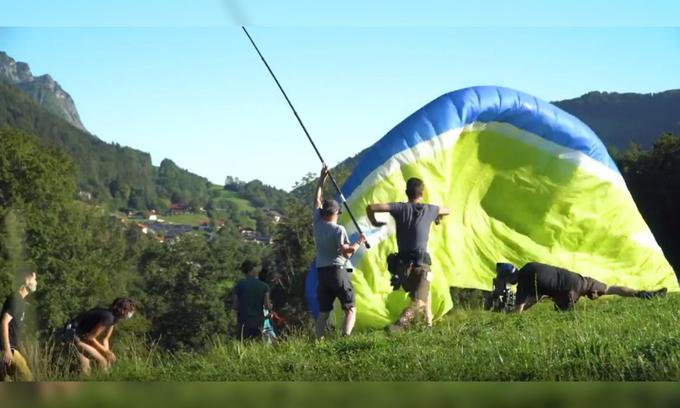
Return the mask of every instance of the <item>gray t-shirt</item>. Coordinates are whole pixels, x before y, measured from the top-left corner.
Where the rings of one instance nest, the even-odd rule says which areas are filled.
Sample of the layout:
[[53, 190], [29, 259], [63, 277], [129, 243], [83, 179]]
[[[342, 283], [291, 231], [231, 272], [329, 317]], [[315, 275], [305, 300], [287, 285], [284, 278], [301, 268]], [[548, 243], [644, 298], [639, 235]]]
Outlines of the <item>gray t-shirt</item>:
[[321, 267], [337, 265], [350, 269], [354, 268], [349, 259], [342, 255], [342, 244], [349, 244], [349, 240], [345, 228], [341, 225], [333, 224], [322, 219], [319, 213], [319, 209], [313, 209], [314, 217], [314, 234], [316, 249], [316, 266]]
[[419, 203], [415, 204], [407, 202], [403, 203], [389, 203], [390, 213], [394, 218], [396, 223], [396, 231], [398, 248], [400, 253], [408, 253], [412, 251], [426, 251], [428, 242], [431, 224], [436, 219], [439, 214], [439, 207], [435, 205]]

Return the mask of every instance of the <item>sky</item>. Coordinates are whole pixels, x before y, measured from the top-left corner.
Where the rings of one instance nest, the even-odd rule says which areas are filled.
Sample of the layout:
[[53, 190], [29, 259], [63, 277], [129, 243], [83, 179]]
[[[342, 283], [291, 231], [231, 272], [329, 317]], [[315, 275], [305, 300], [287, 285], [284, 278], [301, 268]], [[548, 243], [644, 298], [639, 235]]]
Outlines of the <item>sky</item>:
[[539, 1], [485, 2], [483, 7], [466, 2], [440, 1], [405, 2], [387, 1], [331, 3], [306, 1], [291, 2], [251, 0], [247, 2], [128, 0], [100, 4], [90, 1], [0, 1], [0, 48], [16, 60], [28, 62], [34, 75], [51, 74], [73, 98], [85, 127], [99, 138], [149, 152], [155, 165], [165, 158], [220, 185], [228, 174], [246, 180], [257, 179], [287, 191], [308, 172], [317, 172], [320, 165], [302, 130], [239, 25], [245, 23], [289, 96], [328, 164], [333, 165], [369, 146], [413, 112], [443, 93], [473, 85], [499, 85], [518, 89], [550, 101], [576, 97], [593, 90], [616, 92], [654, 92], [680, 88], [680, 6], [673, 2], [620, 2], [615, 11], [604, 1], [543, 2]]

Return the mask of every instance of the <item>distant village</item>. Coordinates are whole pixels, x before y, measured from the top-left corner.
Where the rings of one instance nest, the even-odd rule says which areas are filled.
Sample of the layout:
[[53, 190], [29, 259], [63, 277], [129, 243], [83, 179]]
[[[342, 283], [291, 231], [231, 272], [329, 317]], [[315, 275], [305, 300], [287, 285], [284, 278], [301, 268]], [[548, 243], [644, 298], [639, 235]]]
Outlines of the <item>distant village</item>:
[[[135, 223], [136, 227], [144, 234], [151, 236], [160, 242], [170, 243], [186, 233], [204, 233], [209, 240], [213, 238], [214, 234], [225, 226], [224, 220], [217, 220], [213, 223], [208, 220], [202, 221], [197, 225], [172, 222], [162, 218], [181, 215], [202, 214], [208, 215], [204, 208], [193, 209], [188, 204], [174, 203], [161, 214], [154, 210], [146, 212], [128, 209], [120, 209], [126, 217], [116, 217], [126, 224]], [[270, 245], [274, 242], [271, 236], [261, 234], [251, 227], [239, 226], [239, 233], [243, 241], [264, 245]], [[264, 213], [271, 218], [274, 224], [280, 223], [283, 215], [274, 209], [265, 209]]]

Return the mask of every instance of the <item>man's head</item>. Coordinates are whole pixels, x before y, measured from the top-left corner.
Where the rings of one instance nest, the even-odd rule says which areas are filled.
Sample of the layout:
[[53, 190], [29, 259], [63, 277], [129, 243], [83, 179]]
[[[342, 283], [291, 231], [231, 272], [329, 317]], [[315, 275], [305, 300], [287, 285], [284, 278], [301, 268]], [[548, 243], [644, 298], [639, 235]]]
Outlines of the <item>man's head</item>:
[[245, 259], [247, 260], [243, 261], [240, 267], [241, 272], [245, 275], [250, 276], [257, 276], [259, 272], [257, 262], [251, 259]]
[[417, 178], [413, 177], [408, 179], [406, 186], [406, 191], [405, 191], [409, 201], [416, 201], [422, 198], [424, 194], [425, 186], [423, 181]]
[[20, 290], [26, 290], [28, 294], [35, 292], [37, 288], [37, 279], [36, 268], [33, 263], [28, 262], [21, 264], [18, 271], [19, 273], [19, 278]]
[[509, 263], [500, 262], [496, 264], [496, 269], [497, 277], [502, 280], [511, 284], [516, 284], [518, 280], [518, 270], [513, 264]]
[[325, 220], [331, 222], [337, 222], [338, 216], [340, 212], [340, 206], [337, 201], [330, 199], [332, 200], [324, 200], [321, 207], [323, 208], [319, 209], [321, 217]]
[[125, 318], [131, 318], [135, 311], [135, 304], [131, 299], [127, 298], [116, 298], [113, 302], [111, 306], [111, 310], [117, 320]]

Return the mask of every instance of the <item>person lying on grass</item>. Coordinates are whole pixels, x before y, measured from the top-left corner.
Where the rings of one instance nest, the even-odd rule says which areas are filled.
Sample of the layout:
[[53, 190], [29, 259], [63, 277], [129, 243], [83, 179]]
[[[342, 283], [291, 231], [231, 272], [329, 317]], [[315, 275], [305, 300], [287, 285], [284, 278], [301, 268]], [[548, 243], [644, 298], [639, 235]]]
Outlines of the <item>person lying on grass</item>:
[[110, 349], [110, 339], [116, 324], [123, 319], [130, 319], [135, 311], [135, 305], [131, 299], [123, 298], [116, 298], [110, 308], [95, 308], [81, 313], [67, 323], [65, 327], [67, 341], [73, 342], [82, 371], [85, 375], [89, 375], [91, 371], [90, 360], [94, 359], [98, 364], [100, 369], [104, 372], [108, 372], [110, 365], [116, 361], [116, 356]]
[[597, 280], [556, 266], [535, 262], [528, 263], [519, 270], [511, 264], [504, 264], [508, 270], [508, 281], [512, 284], [517, 284], [517, 291], [515, 301], [515, 310], [520, 313], [529, 308], [545, 297], [552, 299], [555, 304], [555, 308], [563, 311], [572, 310], [579, 299], [584, 296], [593, 299], [606, 295], [616, 295], [624, 297], [634, 297], [648, 299], [666, 295], [667, 289], [663, 288], [653, 291], [637, 290], [621, 286], [609, 286]]

